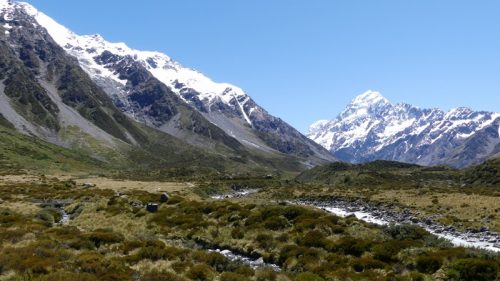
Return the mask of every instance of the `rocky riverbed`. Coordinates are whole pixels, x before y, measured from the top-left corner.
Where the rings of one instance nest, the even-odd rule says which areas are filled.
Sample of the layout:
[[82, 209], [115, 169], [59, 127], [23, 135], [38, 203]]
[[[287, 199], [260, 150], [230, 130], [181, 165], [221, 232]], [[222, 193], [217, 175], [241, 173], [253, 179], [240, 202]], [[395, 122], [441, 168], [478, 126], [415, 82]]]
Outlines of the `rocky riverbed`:
[[465, 231], [459, 231], [454, 227], [441, 224], [435, 221], [436, 217], [421, 218], [412, 213], [408, 208], [400, 212], [385, 209], [381, 207], [371, 205], [361, 200], [349, 201], [339, 198], [325, 200], [297, 200], [290, 203], [315, 207], [342, 217], [353, 215], [359, 219], [367, 222], [381, 225], [394, 224], [412, 224], [417, 225], [438, 236], [446, 239], [456, 246], [475, 247], [492, 251], [500, 252], [500, 235], [492, 231], [485, 227], [478, 229], [469, 228]]
[[260, 190], [258, 189], [240, 189], [236, 190], [233, 190], [230, 192], [222, 194], [219, 194], [211, 196], [212, 199], [220, 200], [224, 199], [235, 198], [240, 198], [245, 197], [254, 193], [256, 193]]
[[278, 265], [271, 263], [266, 263], [262, 257], [256, 253], [247, 253], [240, 251], [236, 249], [230, 249], [227, 247], [223, 247], [219, 245], [209, 243], [209, 242], [200, 239], [196, 239], [194, 242], [196, 247], [206, 250], [210, 252], [215, 252], [219, 253], [227, 258], [232, 261], [239, 262], [247, 265], [255, 269], [258, 268], [269, 268], [277, 272], [281, 271], [281, 269]]
[[[411, 210], [407, 209], [400, 211], [396, 211], [383, 207], [372, 205], [361, 200], [346, 200], [342, 198], [331, 198], [329, 199], [321, 199], [315, 200], [313, 199], [295, 200], [288, 203], [315, 207], [334, 214], [338, 216], [344, 217], [352, 215], [361, 220], [379, 225], [400, 224], [411, 224], [420, 226], [435, 235], [450, 241], [454, 246], [475, 247], [496, 252], [500, 252], [500, 236], [498, 233], [491, 231], [486, 227], [482, 227], [478, 229], [469, 228], [464, 231], [460, 231], [453, 226], [443, 224], [436, 222], [437, 216], [422, 218], [415, 215]], [[228, 193], [212, 196], [213, 199], [239, 198], [248, 196], [259, 191], [258, 189], [237, 189]]]

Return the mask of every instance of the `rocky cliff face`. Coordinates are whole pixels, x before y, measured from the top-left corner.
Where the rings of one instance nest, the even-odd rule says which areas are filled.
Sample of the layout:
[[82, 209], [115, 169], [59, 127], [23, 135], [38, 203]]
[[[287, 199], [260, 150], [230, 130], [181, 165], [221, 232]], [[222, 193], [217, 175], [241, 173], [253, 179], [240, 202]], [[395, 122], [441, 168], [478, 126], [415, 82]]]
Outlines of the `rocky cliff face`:
[[320, 144], [341, 160], [356, 163], [378, 160], [392, 160], [425, 165], [449, 165], [457, 167], [461, 167], [479, 163], [493, 156], [498, 155], [500, 146], [500, 114], [491, 112], [476, 112], [466, 108], [456, 108], [447, 112], [437, 109], [423, 109], [407, 104], [392, 104], [378, 92], [368, 91], [355, 98], [338, 117], [332, 120], [325, 120], [319, 121], [310, 126], [308, 137]]

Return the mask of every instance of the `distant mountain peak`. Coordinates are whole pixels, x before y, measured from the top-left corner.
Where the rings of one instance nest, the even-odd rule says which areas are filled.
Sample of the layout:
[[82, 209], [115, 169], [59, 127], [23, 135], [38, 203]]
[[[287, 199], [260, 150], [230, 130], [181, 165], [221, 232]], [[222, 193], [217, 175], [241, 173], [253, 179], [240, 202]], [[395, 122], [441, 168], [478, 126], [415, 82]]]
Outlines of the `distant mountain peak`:
[[388, 104], [390, 103], [380, 92], [371, 90], [368, 90], [363, 93], [359, 95], [351, 101], [351, 105], [363, 106], [367, 106], [367, 107], [379, 104]]
[[351, 102], [337, 118], [339, 120], [343, 120], [346, 122], [351, 122], [357, 119], [364, 118], [367, 116], [371, 116], [376, 115], [380, 113], [380, 111], [384, 110], [388, 107], [392, 107], [391, 103], [377, 91], [368, 90], [354, 98]]
[[327, 149], [339, 159], [350, 162], [362, 162], [374, 160], [393, 160], [428, 165], [446, 164], [459, 167], [481, 162], [490, 156], [500, 153], [500, 113], [476, 111], [466, 107], [460, 107], [452, 109], [447, 112], [437, 109], [423, 109], [404, 103], [392, 104], [378, 92], [369, 90], [353, 99], [349, 105], [333, 120], [321, 120], [314, 123], [310, 126], [308, 136]]

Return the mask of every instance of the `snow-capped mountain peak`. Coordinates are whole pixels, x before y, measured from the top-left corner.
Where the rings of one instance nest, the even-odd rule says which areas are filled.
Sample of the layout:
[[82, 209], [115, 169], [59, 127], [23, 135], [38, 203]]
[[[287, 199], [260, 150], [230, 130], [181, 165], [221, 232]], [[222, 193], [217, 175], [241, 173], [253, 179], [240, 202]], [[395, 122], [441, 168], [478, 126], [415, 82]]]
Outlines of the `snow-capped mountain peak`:
[[[392, 160], [416, 163], [425, 165], [446, 164], [461, 166], [479, 162], [492, 155], [500, 152], [500, 114], [490, 112], [474, 111], [469, 108], [461, 107], [452, 109], [447, 112], [437, 109], [423, 109], [403, 103], [393, 105], [378, 92], [368, 91], [353, 99], [351, 103], [334, 119], [329, 121], [321, 120], [310, 126], [308, 136], [331, 152], [340, 159], [351, 162], [361, 162], [379, 159]], [[465, 152], [463, 147], [470, 143], [474, 143], [474, 148], [469, 150], [469, 156], [461, 158]], [[476, 155], [470, 155], [470, 150], [477, 150]]]
[[[129, 47], [124, 43], [113, 43], [106, 41], [100, 34], [88, 35], [78, 35], [27, 3], [18, 3], [23, 6], [26, 12], [35, 18], [38, 23], [45, 28], [54, 40], [70, 54], [78, 58], [82, 66], [92, 77], [107, 78], [125, 86], [126, 81], [120, 79], [119, 74], [111, 69], [106, 65], [97, 61], [96, 57], [106, 51], [121, 57], [129, 57], [139, 62], [157, 79], [168, 86], [186, 102], [191, 103], [196, 99], [194, 103], [199, 102], [206, 104], [207, 110], [211, 111], [211, 105], [216, 103], [221, 102], [239, 112], [245, 122], [252, 126], [251, 118], [246, 114], [251, 109], [246, 109], [245, 105], [250, 99], [241, 88], [227, 83], [218, 83], [197, 71], [183, 66], [163, 53], [154, 51], [141, 51]], [[192, 93], [196, 93], [195, 98]]]
[[351, 105], [355, 105], [361, 107], [367, 107], [374, 106], [381, 103], [387, 104], [390, 103], [386, 98], [382, 96], [380, 92], [375, 91], [371, 90], [367, 90], [367, 91], [359, 95], [351, 101]]
[[351, 102], [337, 118], [340, 119], [351, 122], [357, 119], [363, 118], [371, 115], [378, 114], [382, 110], [393, 105], [377, 91], [369, 90], [354, 98]]

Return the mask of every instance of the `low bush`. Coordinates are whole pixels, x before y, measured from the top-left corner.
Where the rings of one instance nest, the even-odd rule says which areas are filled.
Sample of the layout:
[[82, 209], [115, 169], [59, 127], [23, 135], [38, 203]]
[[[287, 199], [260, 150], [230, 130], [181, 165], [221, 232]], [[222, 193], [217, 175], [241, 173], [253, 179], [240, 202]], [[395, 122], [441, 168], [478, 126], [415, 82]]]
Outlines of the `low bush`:
[[176, 275], [176, 274], [169, 271], [164, 271], [155, 270], [144, 273], [140, 279], [140, 281], [183, 281], [187, 279], [185, 279]]
[[292, 280], [297, 281], [324, 281], [324, 279], [318, 275], [315, 274], [310, 272], [302, 272], [304, 273], [300, 273]]
[[113, 232], [112, 230], [106, 229], [98, 229], [94, 231], [85, 235], [88, 239], [94, 243], [97, 248], [104, 244], [111, 244], [120, 242], [124, 240], [124, 236], [122, 234]]
[[220, 277], [220, 281], [248, 281], [250, 280], [247, 276], [240, 274], [232, 272], [223, 272]]
[[273, 240], [274, 240], [272, 235], [264, 233], [263, 233], [256, 235], [255, 241], [257, 242], [258, 246], [264, 249], [269, 249], [273, 244]]
[[402, 225], [392, 225], [386, 228], [384, 228], [384, 232], [388, 235], [393, 239], [400, 240], [418, 240], [422, 239], [427, 236], [432, 235], [424, 229], [418, 226], [408, 224], [404, 224]]
[[281, 230], [287, 228], [289, 225], [288, 221], [286, 218], [279, 216], [277, 217], [272, 217], [268, 218], [263, 222], [263, 226], [267, 229], [277, 231], [277, 230]]
[[306, 233], [303, 237], [299, 238], [298, 243], [300, 245], [308, 247], [316, 247], [320, 248], [325, 246], [326, 244], [326, 237], [322, 232], [315, 230]]
[[488, 260], [482, 259], [470, 258], [468, 259], [459, 259], [454, 262], [449, 266], [448, 277], [452, 280], [464, 281], [468, 280], [481, 281], [486, 281], [497, 280], [499, 273], [499, 260]]
[[412, 241], [404, 240], [403, 241], [397, 240], [390, 240], [373, 246], [372, 250], [374, 258], [386, 262], [392, 262], [397, 260], [396, 255], [403, 249], [405, 249], [423, 244], [416, 241]]
[[220, 272], [224, 271], [228, 269], [229, 260], [221, 254], [216, 252], [196, 251], [191, 254], [193, 260], [199, 263], [205, 264], [210, 266], [215, 269], [215, 270]]
[[196, 281], [209, 281], [213, 279], [214, 273], [212, 269], [207, 265], [203, 264], [197, 264], [193, 266], [192, 266], [186, 274], [189, 279]]
[[442, 262], [440, 258], [432, 256], [421, 256], [416, 259], [416, 269], [420, 272], [430, 274], [432, 274], [442, 267]]
[[357, 257], [361, 256], [365, 251], [369, 250], [371, 246], [371, 242], [367, 240], [354, 238], [349, 236], [344, 236], [333, 244], [328, 245], [328, 249], [336, 252], [340, 252], [347, 255], [351, 255]]
[[244, 230], [242, 228], [238, 227], [234, 228], [231, 232], [231, 237], [235, 239], [240, 239], [244, 238], [245, 234]]
[[364, 258], [360, 258], [353, 260], [352, 265], [353, 269], [357, 272], [364, 272], [365, 270], [376, 269], [383, 269], [386, 265], [385, 263], [375, 259], [368, 257], [362, 257]]

